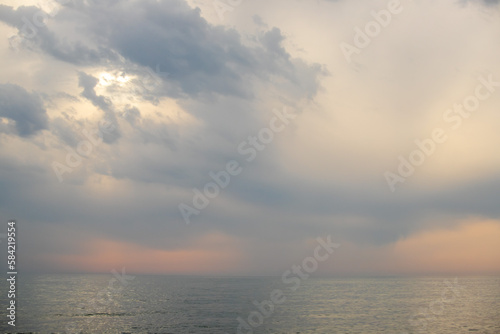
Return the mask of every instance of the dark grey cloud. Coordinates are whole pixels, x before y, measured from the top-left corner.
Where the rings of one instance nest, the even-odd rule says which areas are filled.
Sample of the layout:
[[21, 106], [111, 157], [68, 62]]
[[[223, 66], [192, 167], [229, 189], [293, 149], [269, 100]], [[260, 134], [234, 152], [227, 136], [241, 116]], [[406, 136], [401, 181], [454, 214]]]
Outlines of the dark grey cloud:
[[83, 88], [83, 93], [82, 91], [81, 96], [91, 101], [94, 105], [98, 107], [104, 111], [112, 111], [113, 106], [109, 98], [102, 96], [97, 95], [94, 89], [97, 84], [99, 80], [91, 75], [87, 75], [86, 73], [80, 72], [79, 75], [79, 86]]
[[469, 2], [473, 3], [476, 2], [484, 4], [490, 6], [498, 5], [500, 2], [500, 0], [466, 0], [462, 2]]
[[281, 32], [279, 28], [273, 28], [273, 29], [265, 33], [261, 41], [266, 48], [270, 51], [280, 56], [281, 58], [288, 59], [289, 55], [281, 45], [285, 38], [284, 37]]
[[29, 93], [23, 88], [19, 86], [11, 84], [0, 84], [0, 117], [3, 117], [15, 122], [15, 128], [19, 136], [23, 137], [27, 137], [32, 135], [43, 129], [47, 129], [48, 123], [48, 117], [42, 101], [40, 97], [34, 93]]
[[98, 83], [98, 79], [92, 76], [82, 72], [79, 72], [79, 87], [82, 87], [83, 89], [81, 96], [87, 99], [92, 102], [92, 104], [102, 110], [104, 113], [103, 121], [108, 122], [112, 125], [114, 130], [111, 132], [103, 133], [103, 140], [107, 143], [112, 143], [119, 139], [121, 135], [119, 128], [119, 124], [116, 115], [116, 111], [110, 99], [101, 95], [97, 95], [95, 91], [95, 87]]
[[117, 56], [112, 51], [105, 47], [100, 46], [92, 47], [80, 40], [72, 38], [72, 42], [68, 42], [66, 38], [62, 38], [56, 33], [48, 28], [47, 23], [54, 18], [36, 6], [21, 6], [14, 10], [11, 6], [0, 5], [0, 20], [13, 27], [18, 28], [18, 34], [17, 38], [11, 40], [11, 44], [15, 47], [22, 47], [34, 50], [40, 49], [60, 60], [78, 64], [93, 64], [112, 59], [116, 59]]
[[249, 98], [254, 95], [251, 79], [258, 78], [265, 81], [272, 75], [280, 76], [295, 85], [303, 78], [306, 82], [314, 82], [317, 90], [319, 84], [317, 77], [324, 73], [316, 66], [309, 67], [299, 60], [292, 60], [280, 44], [284, 39], [279, 29], [275, 28], [264, 35], [262, 46], [249, 48], [243, 44], [240, 35], [235, 31], [211, 25], [202, 18], [198, 9], [191, 9], [183, 0], [143, 1], [132, 1], [110, 1], [98, 2], [74, 1], [66, 5], [52, 19], [48, 14], [40, 15], [51, 21], [50, 29], [45, 25], [27, 24], [25, 18], [30, 22], [42, 11], [35, 7], [19, 7], [16, 11], [7, 6], [0, 7], [0, 20], [17, 28], [20, 36], [32, 36], [23, 40], [34, 40], [40, 49], [58, 59], [75, 64], [106, 64], [111, 67], [125, 67], [131, 63], [141, 65], [154, 71], [158, 68], [168, 75], [169, 84], [161, 94], [174, 96], [183, 95], [194, 96], [211, 93]]

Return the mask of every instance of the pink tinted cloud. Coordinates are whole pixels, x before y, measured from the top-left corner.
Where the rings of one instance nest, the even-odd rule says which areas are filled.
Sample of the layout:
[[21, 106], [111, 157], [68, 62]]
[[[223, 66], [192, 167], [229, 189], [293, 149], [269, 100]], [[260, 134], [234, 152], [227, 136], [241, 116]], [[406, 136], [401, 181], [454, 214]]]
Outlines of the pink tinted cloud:
[[170, 274], [215, 274], [228, 273], [239, 268], [242, 262], [242, 256], [235, 238], [217, 233], [202, 236], [193, 244], [181, 249], [171, 250], [155, 249], [129, 242], [112, 240], [103, 238], [92, 238], [86, 241], [84, 249], [80, 254], [52, 254], [43, 256], [41, 260], [51, 267], [61, 271], [78, 272], [98, 272], [107, 273], [113, 269], [125, 267], [131, 273]]

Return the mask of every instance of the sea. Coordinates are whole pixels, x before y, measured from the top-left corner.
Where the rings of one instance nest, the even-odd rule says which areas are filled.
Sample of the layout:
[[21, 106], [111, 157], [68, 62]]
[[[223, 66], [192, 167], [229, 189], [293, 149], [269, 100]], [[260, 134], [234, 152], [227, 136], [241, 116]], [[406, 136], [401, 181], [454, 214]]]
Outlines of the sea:
[[16, 282], [15, 327], [8, 324], [8, 285], [4, 281], [0, 298], [2, 318], [0, 333], [170, 333], [174, 334], [195, 333], [227, 334], [240, 333], [392, 333], [500, 333], [500, 277], [386, 277], [298, 278], [293, 282], [285, 282], [279, 277], [212, 277], [132, 275], [117, 271], [107, 274], [84, 274], [50, 275], [19, 274]]

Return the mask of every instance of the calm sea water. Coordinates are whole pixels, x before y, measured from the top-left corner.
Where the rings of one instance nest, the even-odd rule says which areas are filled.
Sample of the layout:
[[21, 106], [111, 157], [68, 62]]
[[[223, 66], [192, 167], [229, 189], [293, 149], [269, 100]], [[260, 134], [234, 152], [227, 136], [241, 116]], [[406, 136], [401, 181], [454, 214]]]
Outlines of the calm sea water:
[[[472, 277], [428, 278], [343, 278], [302, 280], [295, 291], [290, 290], [295, 284], [284, 284], [280, 278], [259, 277], [241, 278], [139, 276], [122, 282], [110, 275], [19, 275], [18, 280], [18, 309], [15, 329], [6, 325], [6, 284], [2, 285], [2, 314], [1, 332], [78, 333], [239, 333], [256, 333], [500, 333], [500, 277]], [[261, 303], [273, 299], [280, 304]], [[265, 306], [261, 312], [254, 303]]]

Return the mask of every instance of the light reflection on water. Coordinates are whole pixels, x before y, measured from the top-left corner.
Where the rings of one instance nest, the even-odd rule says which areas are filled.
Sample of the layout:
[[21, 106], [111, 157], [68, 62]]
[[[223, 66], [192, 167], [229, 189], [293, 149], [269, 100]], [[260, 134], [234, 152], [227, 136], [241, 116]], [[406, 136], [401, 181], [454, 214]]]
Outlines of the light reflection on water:
[[[269, 301], [272, 289], [280, 289], [286, 292], [286, 301], [274, 307], [272, 314], [265, 318], [263, 325], [253, 328], [253, 333], [476, 333], [500, 333], [500, 277], [458, 277], [458, 283], [452, 278], [353, 278], [309, 279], [301, 282], [301, 286], [293, 292], [278, 278], [262, 277], [236, 278], [150, 276], [137, 276], [126, 285], [114, 290], [106, 289], [114, 276], [110, 275], [18, 275], [18, 317], [15, 331], [3, 321], [0, 328], [1, 332], [80, 333], [236, 333], [238, 325], [237, 318], [248, 319], [249, 315], [257, 309], [253, 302]], [[0, 297], [1, 305], [7, 305], [6, 295]], [[242, 333], [251, 332], [243, 329]]]

